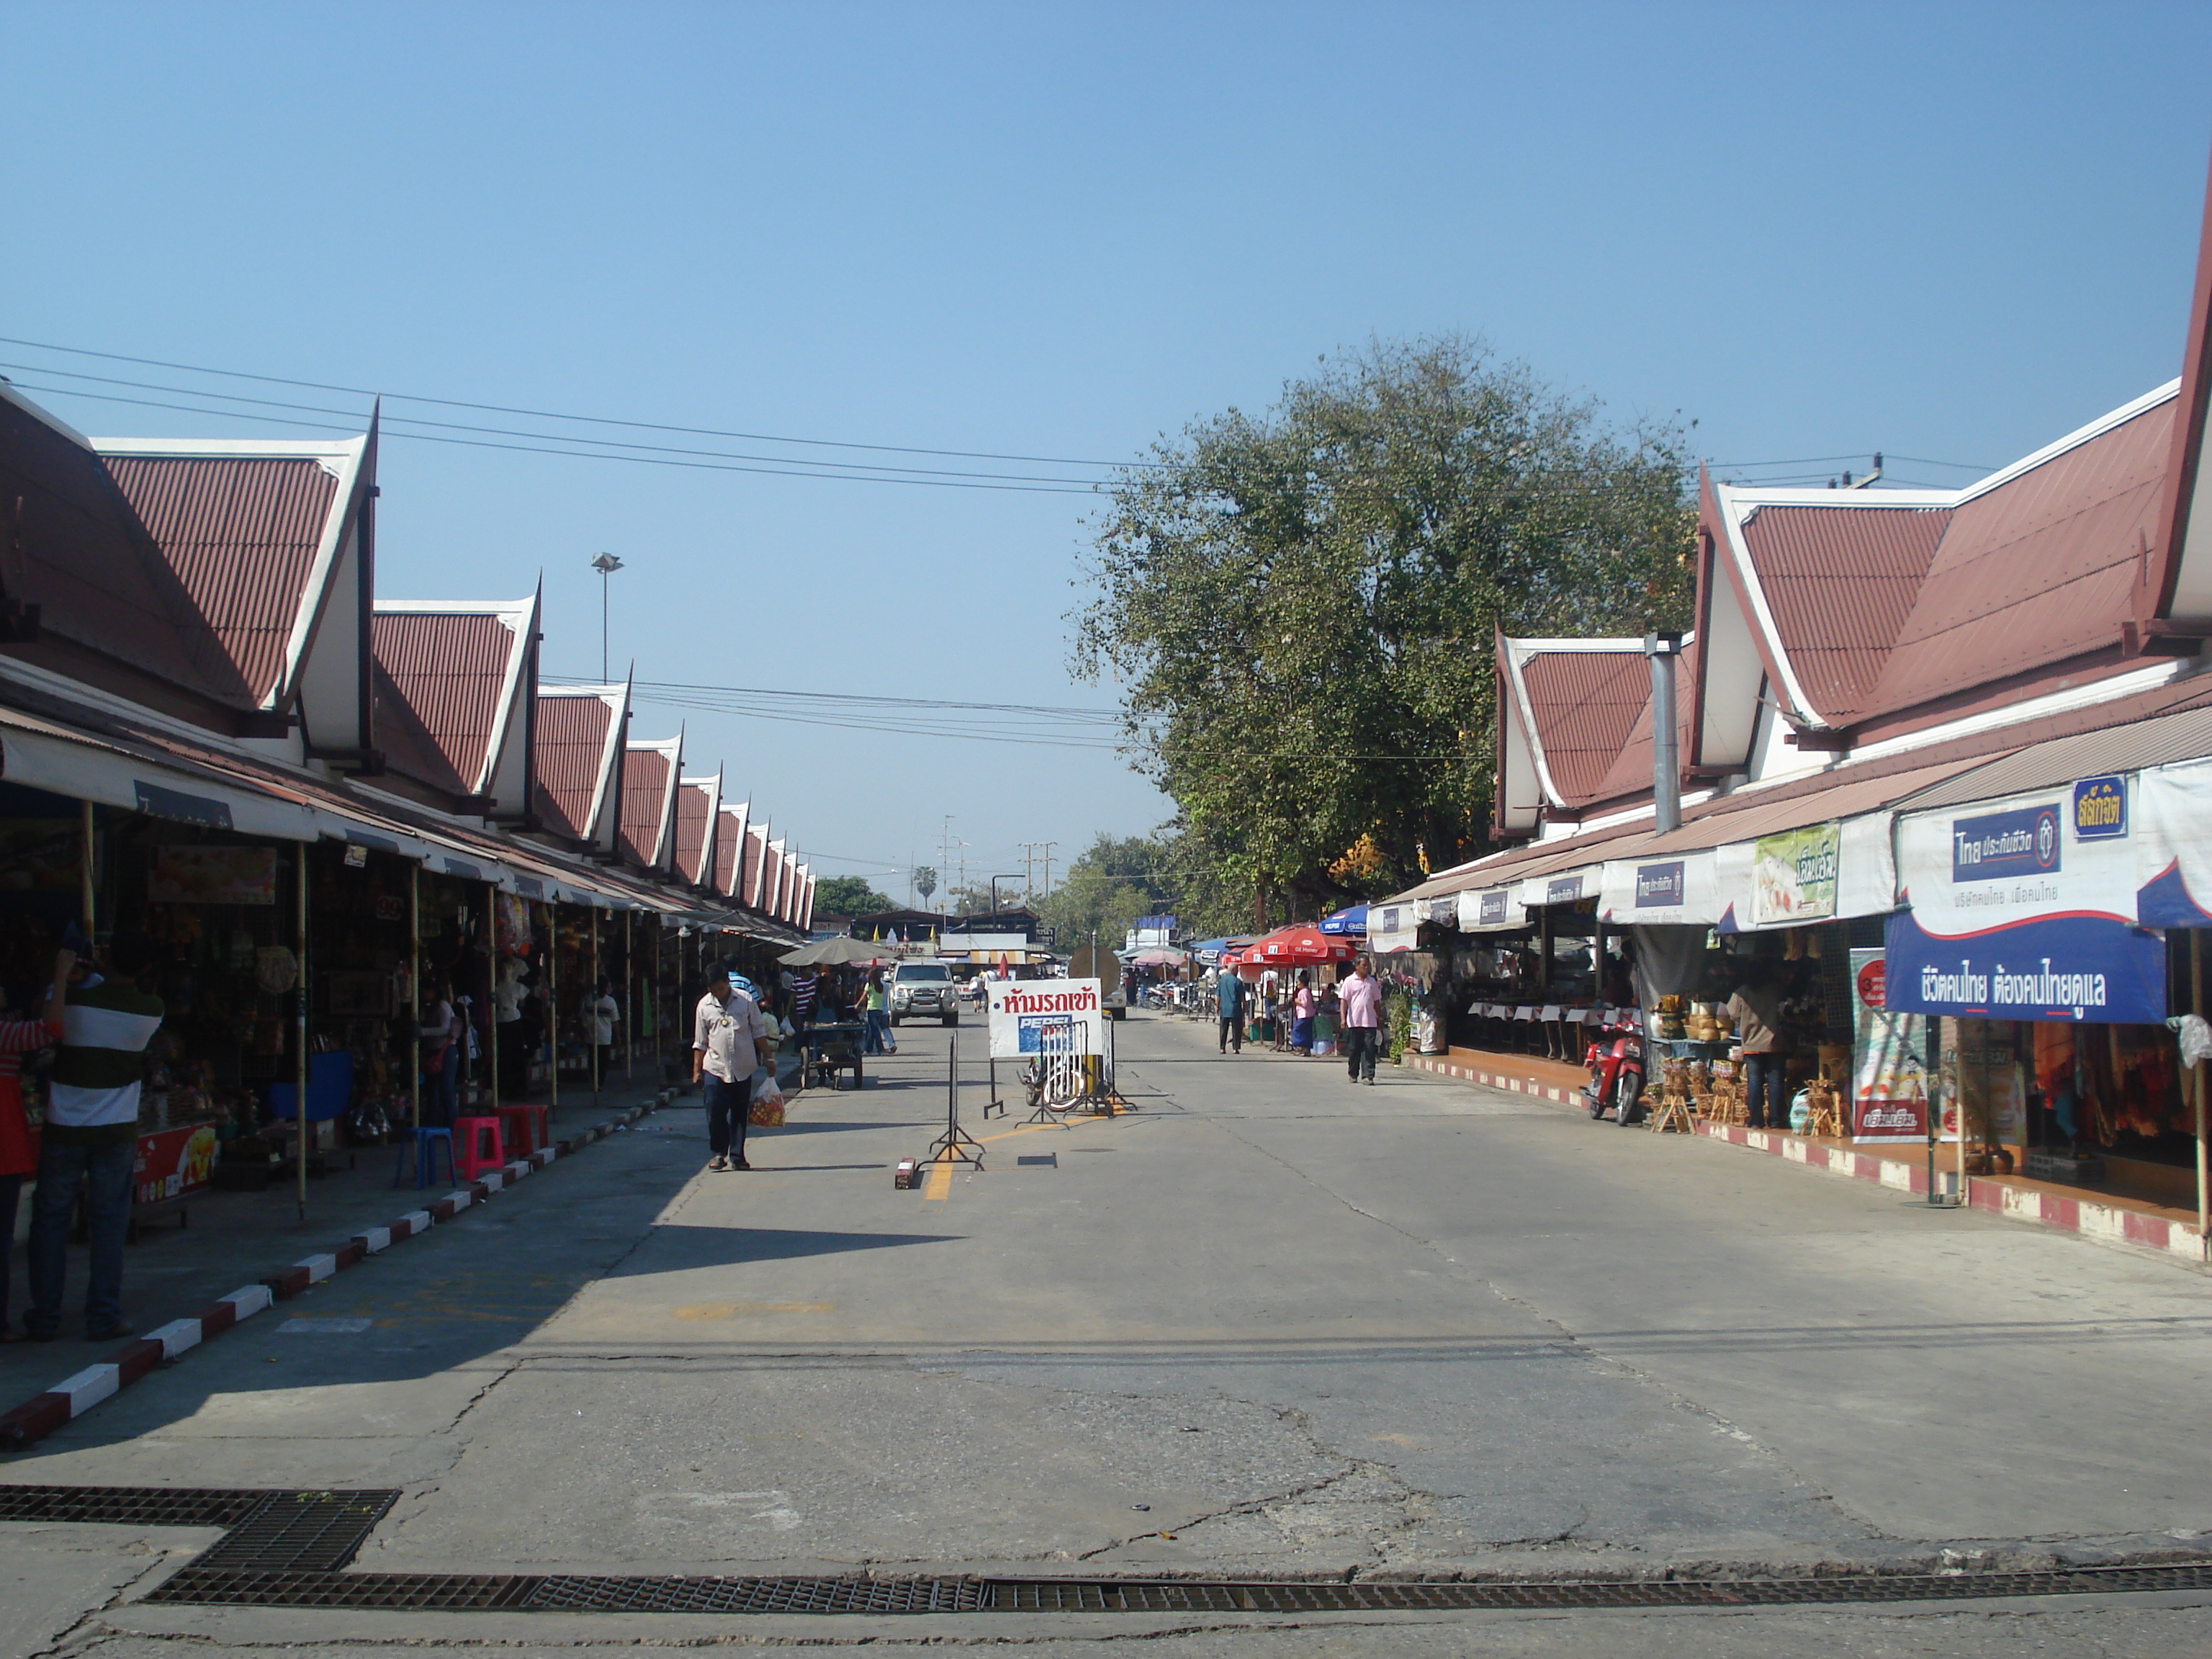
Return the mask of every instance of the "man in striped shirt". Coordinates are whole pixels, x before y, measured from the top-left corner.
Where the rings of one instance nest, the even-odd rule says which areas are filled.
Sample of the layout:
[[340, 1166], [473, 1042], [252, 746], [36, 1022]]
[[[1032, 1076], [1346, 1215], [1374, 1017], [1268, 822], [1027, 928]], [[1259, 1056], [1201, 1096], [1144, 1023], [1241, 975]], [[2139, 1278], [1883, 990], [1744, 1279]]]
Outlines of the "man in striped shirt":
[[131, 1335], [121, 1310], [124, 1243], [129, 1224], [143, 1054], [166, 1012], [161, 1000], [139, 989], [137, 981], [153, 963], [152, 941], [141, 931], [118, 929], [106, 954], [107, 975], [89, 973], [71, 990], [51, 1080], [28, 1244], [31, 1305], [24, 1327], [33, 1340], [52, 1340], [58, 1334], [65, 1283], [67, 1235], [79, 1182], [84, 1183], [90, 1245], [86, 1336], [95, 1342]]

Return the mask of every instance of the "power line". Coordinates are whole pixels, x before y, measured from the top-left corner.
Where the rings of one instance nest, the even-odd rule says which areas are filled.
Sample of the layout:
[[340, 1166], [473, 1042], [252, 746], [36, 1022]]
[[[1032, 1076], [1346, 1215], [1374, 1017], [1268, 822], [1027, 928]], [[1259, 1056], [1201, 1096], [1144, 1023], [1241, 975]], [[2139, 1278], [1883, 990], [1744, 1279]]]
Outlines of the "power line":
[[[608, 449], [723, 459], [783, 464], [788, 458], [592, 439], [394, 415], [385, 418], [389, 422], [497, 436], [529, 438], [564, 444], [591, 445]], [[293, 411], [345, 416], [356, 411], [233, 394], [79, 374], [39, 366], [0, 362], [0, 368], [58, 375], [64, 378], [198, 398], [214, 398]], [[861, 472], [969, 479], [1000, 479], [1016, 482], [1090, 484], [1092, 480], [854, 463], [825, 461], [817, 465]], [[76, 389], [35, 387], [64, 395], [98, 396]], [[212, 410], [204, 412], [228, 415], [232, 410]]]
[[[1100, 461], [824, 440], [695, 427], [544, 410], [407, 393], [383, 393], [394, 400], [495, 413], [691, 435], [885, 453], [1050, 465], [1069, 465], [1110, 468], [1156, 463]], [[380, 395], [373, 390], [112, 353], [9, 337], [0, 337], [0, 343], [182, 372], [367, 397]]]
[[[1095, 494], [1095, 486], [975, 483], [944, 478], [809, 471], [794, 468], [690, 461], [609, 450], [575, 449], [486, 441], [395, 430], [386, 435], [398, 439], [529, 453], [699, 470], [830, 480], [1027, 493]], [[213, 414], [325, 430], [359, 433], [359, 424], [343, 426], [291, 417], [283, 418], [64, 388], [10, 382], [27, 390], [204, 415]]]

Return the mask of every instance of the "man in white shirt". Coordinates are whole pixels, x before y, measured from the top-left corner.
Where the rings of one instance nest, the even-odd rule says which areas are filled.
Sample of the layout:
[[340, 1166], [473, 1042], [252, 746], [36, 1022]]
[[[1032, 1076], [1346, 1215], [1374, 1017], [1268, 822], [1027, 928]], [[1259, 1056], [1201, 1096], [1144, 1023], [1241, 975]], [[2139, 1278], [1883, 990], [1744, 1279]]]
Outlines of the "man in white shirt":
[[751, 1169], [744, 1155], [752, 1073], [774, 1051], [768, 1044], [768, 1024], [754, 999], [732, 985], [728, 964], [720, 962], [708, 966], [706, 988], [695, 1010], [693, 1081], [701, 1085], [708, 1110], [711, 1170]]

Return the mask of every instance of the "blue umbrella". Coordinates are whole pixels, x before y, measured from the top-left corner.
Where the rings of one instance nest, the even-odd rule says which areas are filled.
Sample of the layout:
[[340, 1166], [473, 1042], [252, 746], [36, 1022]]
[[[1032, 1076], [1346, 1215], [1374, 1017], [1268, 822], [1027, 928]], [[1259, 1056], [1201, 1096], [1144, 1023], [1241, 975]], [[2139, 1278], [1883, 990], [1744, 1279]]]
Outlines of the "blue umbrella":
[[1334, 913], [1319, 923], [1319, 931], [1325, 934], [1366, 936], [1369, 905], [1362, 903]]

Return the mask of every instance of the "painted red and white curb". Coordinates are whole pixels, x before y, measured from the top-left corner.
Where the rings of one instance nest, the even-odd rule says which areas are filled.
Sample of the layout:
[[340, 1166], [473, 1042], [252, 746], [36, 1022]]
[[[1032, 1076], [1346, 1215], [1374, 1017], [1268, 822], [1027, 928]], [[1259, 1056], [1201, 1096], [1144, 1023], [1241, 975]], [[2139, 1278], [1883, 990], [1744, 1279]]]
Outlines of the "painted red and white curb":
[[87, 1367], [0, 1416], [0, 1450], [23, 1450], [155, 1369], [244, 1321], [403, 1241], [421, 1235], [540, 1169], [670, 1103], [678, 1091], [666, 1088], [648, 1103], [480, 1175], [472, 1182], [384, 1224], [366, 1228], [333, 1251], [306, 1256], [202, 1308], [196, 1315], [171, 1322], [128, 1343], [105, 1361]]
[[[2191, 1224], [2088, 1198], [2059, 1194], [1990, 1177], [1966, 1177], [1966, 1206], [2011, 1219], [2148, 1251], [2169, 1259], [2201, 1266], [2209, 1260], [2204, 1241]], [[1825, 1145], [1784, 1133], [1698, 1121], [1698, 1133], [1710, 1139], [1780, 1157], [1788, 1162], [1842, 1178], [1869, 1182], [1889, 1189], [1924, 1198], [1929, 1189], [1925, 1163]], [[1575, 1107], [1586, 1105], [1580, 1092], [1432, 1057], [1407, 1054], [1400, 1063], [1414, 1069]], [[1938, 1168], [1938, 1191], [1949, 1197], [1957, 1194], [1957, 1173]]]
[[1583, 1103], [1578, 1089], [1548, 1085], [1510, 1073], [1493, 1073], [1429, 1055], [1402, 1054], [1401, 1066], [1510, 1092], [1524, 1094], [1559, 1104], [1576, 1105]]

